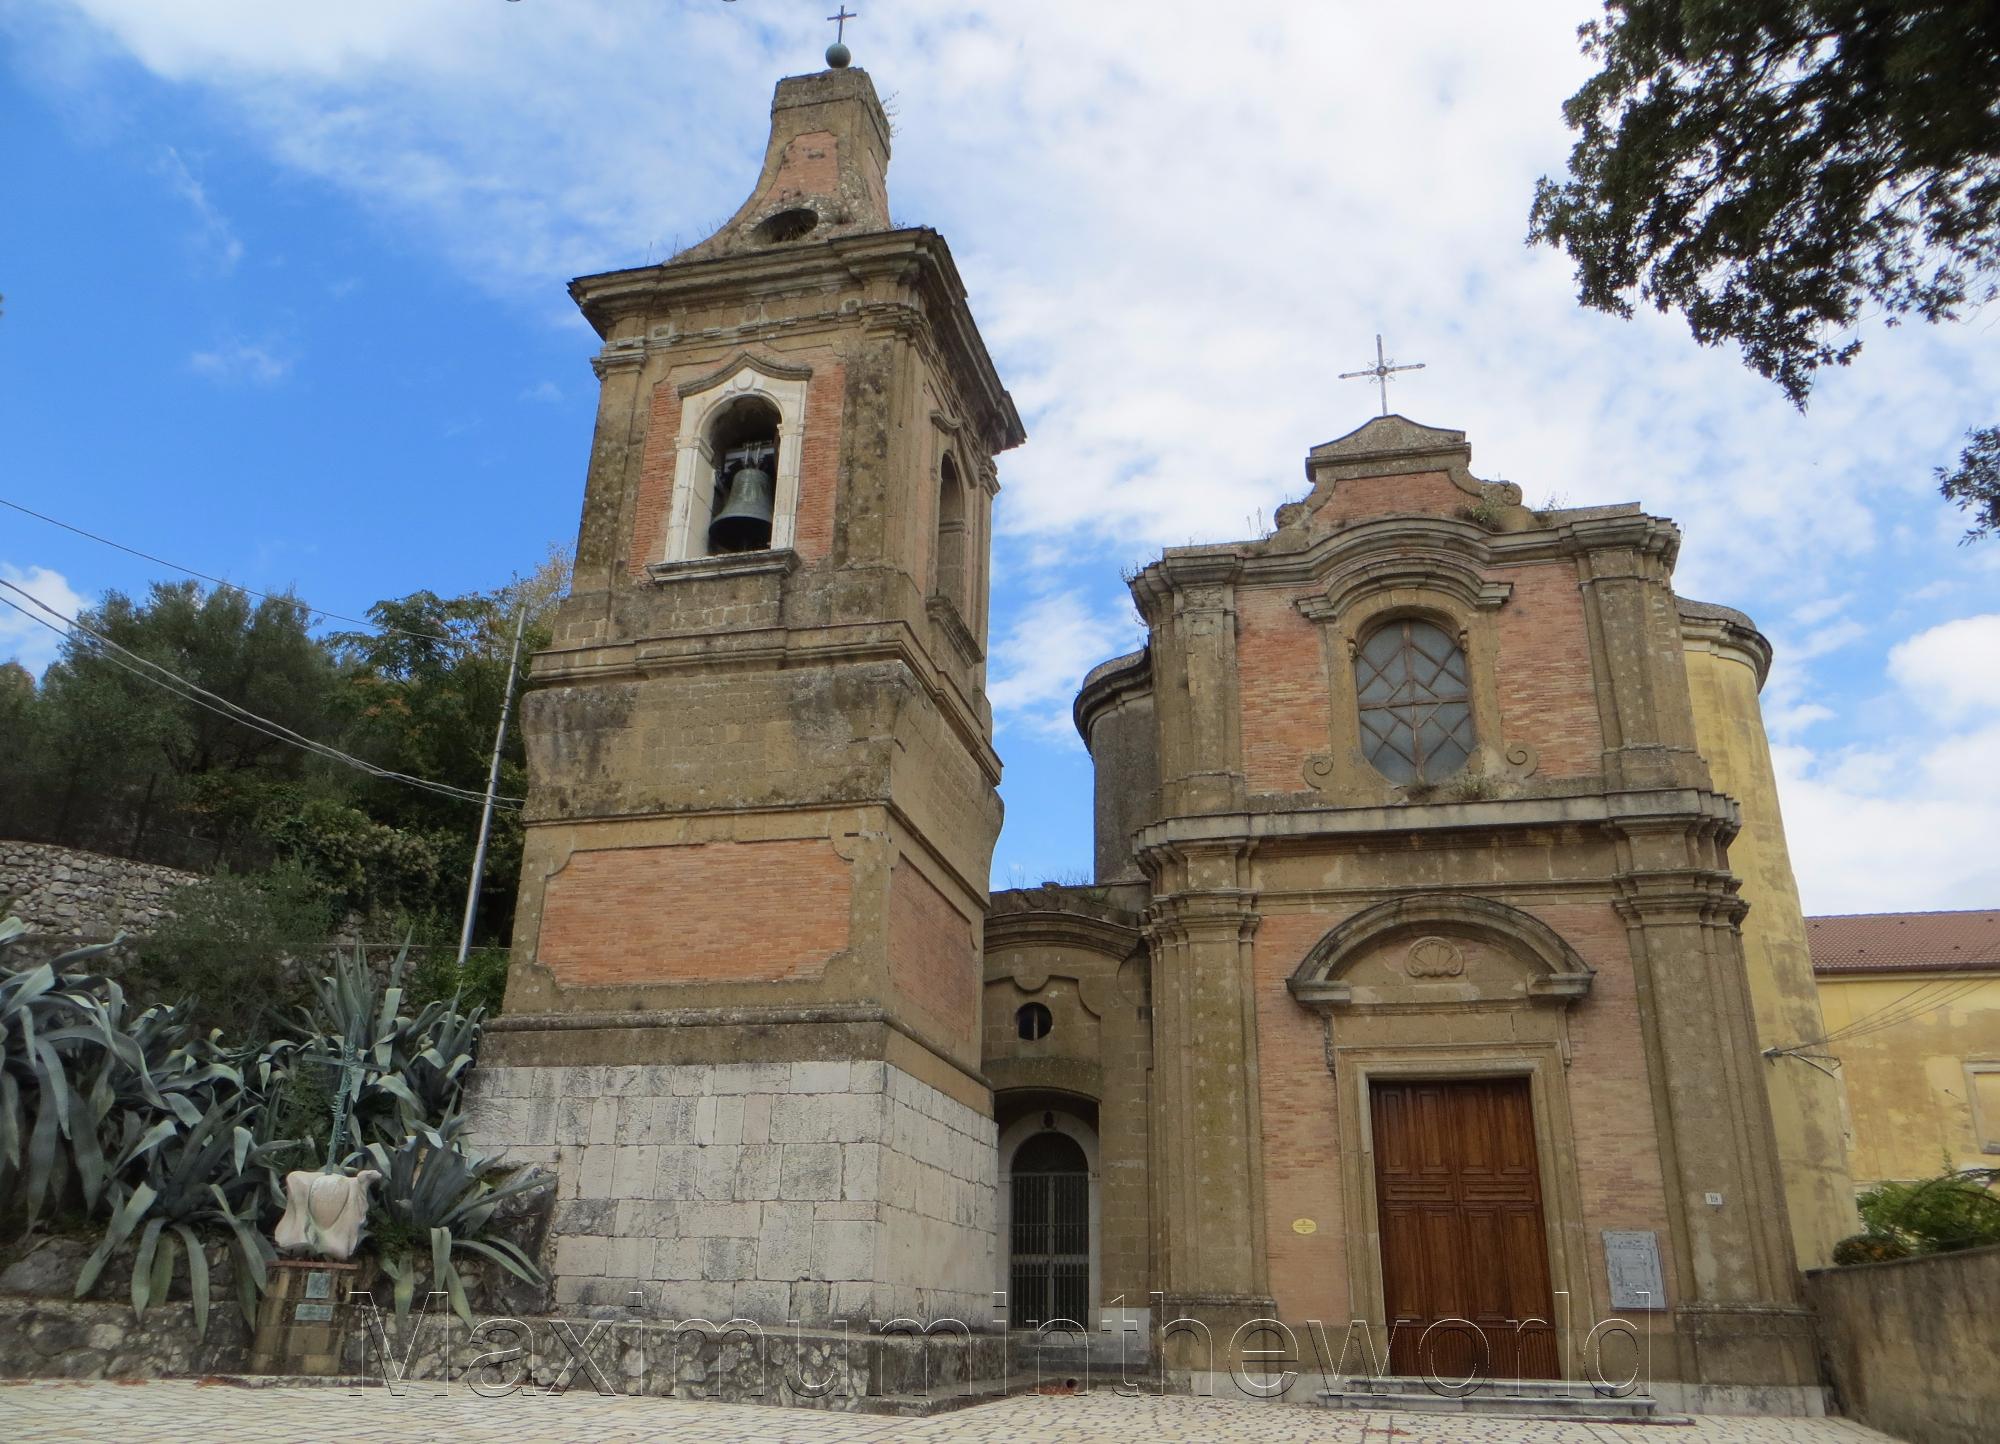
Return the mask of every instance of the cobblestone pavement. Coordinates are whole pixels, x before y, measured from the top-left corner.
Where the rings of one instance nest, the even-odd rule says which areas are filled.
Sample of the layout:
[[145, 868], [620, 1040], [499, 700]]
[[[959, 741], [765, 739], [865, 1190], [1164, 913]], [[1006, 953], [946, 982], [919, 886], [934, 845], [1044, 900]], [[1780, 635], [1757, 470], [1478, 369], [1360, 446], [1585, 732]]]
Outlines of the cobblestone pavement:
[[1343, 1444], [1888, 1444], [1889, 1437], [1849, 1421], [1706, 1417], [1687, 1427], [1514, 1420], [1382, 1412], [1335, 1412], [1304, 1406], [1183, 1397], [1121, 1397], [1106, 1390], [1078, 1397], [1021, 1396], [920, 1421], [695, 1401], [564, 1395], [482, 1399], [458, 1390], [443, 1398], [413, 1385], [399, 1398], [380, 1388], [242, 1388], [226, 1384], [167, 1381], [124, 1384], [38, 1381], [0, 1384], [0, 1440], [15, 1444], [89, 1440], [96, 1444], [255, 1440], [394, 1444], [435, 1439], [523, 1444], [888, 1444]]

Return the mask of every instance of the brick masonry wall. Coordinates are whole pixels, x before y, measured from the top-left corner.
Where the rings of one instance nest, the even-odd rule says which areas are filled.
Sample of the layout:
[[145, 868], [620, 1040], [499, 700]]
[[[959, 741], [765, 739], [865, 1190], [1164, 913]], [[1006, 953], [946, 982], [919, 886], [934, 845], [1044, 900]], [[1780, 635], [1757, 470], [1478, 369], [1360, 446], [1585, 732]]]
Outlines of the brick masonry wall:
[[577, 852], [548, 883], [536, 956], [566, 986], [665, 981], [765, 981], [814, 975], [849, 943], [851, 868], [823, 838], [603, 849]]
[[905, 857], [892, 870], [890, 889], [889, 954], [892, 980], [899, 993], [915, 1004], [954, 1040], [971, 1041], [976, 1027], [980, 989], [971, 922]]
[[819, 561], [831, 556], [838, 485], [842, 414], [846, 385], [846, 366], [838, 362], [815, 362], [815, 371], [808, 384], [805, 421], [806, 439], [800, 460], [799, 501], [795, 524], [794, 549], [804, 563]]
[[1330, 739], [1330, 691], [1325, 672], [1320, 627], [1300, 613], [1294, 604], [1301, 592], [1272, 589], [1242, 589], [1237, 598], [1238, 623], [1237, 654], [1240, 678], [1242, 752], [1247, 791], [1252, 793], [1295, 792], [1309, 788], [1302, 770], [1305, 756], [1327, 751]]
[[1444, 472], [1421, 472], [1409, 474], [1341, 479], [1335, 484], [1325, 502], [1312, 515], [1317, 525], [1358, 518], [1417, 512], [1450, 515], [1475, 504], [1475, 499], [1457, 487]]
[[[1260, 1092], [1270, 1274], [1283, 1318], [1347, 1318], [1349, 1305], [1340, 1184], [1341, 1148], [1333, 1078], [1328, 1072], [1320, 1017], [1293, 1002], [1284, 982], [1308, 950], [1347, 913], [1267, 914], [1255, 938]], [[1659, 1232], [1669, 1298], [1679, 1298], [1668, 1235], [1662, 1175], [1632, 969], [1622, 924], [1608, 904], [1589, 903], [1528, 908], [1564, 936], [1597, 973], [1590, 996], [1574, 1007], [1568, 1024], [1573, 1059], [1566, 1075], [1582, 1204], [1594, 1284], [1603, 1288], [1602, 1229], [1641, 1229]], [[1299, 1236], [1290, 1226], [1300, 1216], [1316, 1220], [1317, 1232]]]
[[975, 1328], [990, 1317], [995, 1254], [997, 1143], [993, 1122], [884, 1062], [827, 1062], [478, 1068], [471, 1079], [470, 1132], [477, 1146], [512, 1163], [532, 1163], [554, 1171], [559, 1189], [550, 1238], [558, 1307], [627, 1306], [634, 1288], [644, 1292], [648, 1314], [672, 1318], [750, 1319], [767, 1326], [907, 1317], [962, 1319]]
[[[1341, 1144], [1333, 1077], [1328, 1073], [1321, 1018], [1292, 999], [1285, 981], [1314, 943], [1341, 919], [1338, 914], [1268, 914], [1260, 924], [1255, 940], [1259, 1086], [1270, 1277], [1282, 1318], [1343, 1320], [1349, 1317], [1345, 1228], [1341, 1207]], [[1294, 1233], [1291, 1221], [1303, 1217], [1315, 1219], [1317, 1230], [1308, 1236]]]
[[101, 940], [122, 931], [145, 934], [172, 915], [171, 898], [181, 888], [201, 880], [197, 873], [41, 843], [0, 840], [0, 915], [18, 915], [34, 933]]
[[767, 193], [780, 196], [789, 191], [805, 195], [825, 195], [834, 193], [838, 187], [838, 137], [832, 132], [823, 130], [803, 133], [791, 139], [785, 148]]
[[1574, 564], [1560, 563], [1508, 569], [1496, 575], [1514, 585], [1509, 601], [1494, 614], [1500, 646], [1495, 675], [1505, 743], [1525, 743], [1538, 751], [1537, 774], [1545, 778], [1591, 776], [1601, 771], [1603, 744], [1582, 595]]
[[645, 581], [647, 565], [664, 557], [677, 461], [676, 442], [680, 426], [682, 403], [674, 378], [656, 384], [651, 395], [638, 490], [634, 502], [634, 526], [629, 542], [627, 569], [632, 581]]

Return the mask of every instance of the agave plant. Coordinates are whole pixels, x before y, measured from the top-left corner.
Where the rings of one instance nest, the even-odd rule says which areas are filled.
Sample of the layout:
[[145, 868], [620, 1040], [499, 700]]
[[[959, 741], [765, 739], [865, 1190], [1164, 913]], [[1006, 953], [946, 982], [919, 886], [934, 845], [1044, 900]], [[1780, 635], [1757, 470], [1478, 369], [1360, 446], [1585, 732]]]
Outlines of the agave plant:
[[492, 1259], [524, 1282], [537, 1286], [543, 1281], [539, 1270], [518, 1245], [490, 1230], [494, 1215], [502, 1202], [546, 1188], [553, 1181], [531, 1169], [521, 1169], [495, 1184], [487, 1179], [487, 1161], [462, 1150], [455, 1140], [463, 1119], [454, 1117], [439, 1128], [426, 1128], [405, 1138], [393, 1150], [376, 1141], [366, 1148], [374, 1167], [384, 1174], [379, 1205], [388, 1226], [377, 1230], [378, 1258], [394, 1283], [393, 1298], [396, 1318], [406, 1320], [415, 1288], [420, 1253], [427, 1250], [433, 1287], [445, 1288], [454, 1311], [470, 1324], [471, 1314], [462, 1279], [451, 1255], [460, 1250]]
[[483, 1022], [481, 1011], [461, 1012], [454, 1001], [435, 1001], [410, 1014], [403, 1010], [407, 948], [393, 961], [386, 985], [379, 983], [359, 952], [338, 959], [332, 973], [322, 978], [302, 1019], [305, 1035], [286, 1061], [290, 1067], [306, 1066], [308, 1057], [339, 1069], [338, 1089], [344, 1099], [357, 1150], [371, 1140], [393, 1146], [427, 1128], [434, 1128], [456, 1110], [466, 1072], [472, 1067]]
[[281, 1144], [257, 1141], [253, 1128], [255, 1107], [238, 1094], [220, 1093], [192, 1124], [177, 1116], [160, 1117], [148, 1127], [136, 1112], [124, 1115], [122, 1144], [112, 1166], [110, 1223], [78, 1277], [74, 1292], [80, 1299], [92, 1288], [115, 1251], [137, 1239], [130, 1298], [140, 1319], [152, 1302], [165, 1300], [176, 1271], [177, 1254], [186, 1253], [198, 1337], [206, 1332], [209, 1303], [209, 1265], [196, 1229], [227, 1229], [236, 1252], [238, 1297], [246, 1320], [253, 1320], [275, 1250], [257, 1227], [259, 1210], [267, 1192], [271, 1153]]
[[[25, 1219], [32, 1225], [46, 1202], [62, 1196], [74, 1176], [87, 1207], [98, 1203], [107, 1173], [98, 1134], [111, 1100], [126, 1082], [137, 1080], [143, 1089], [147, 1070], [143, 1047], [123, 1030], [124, 994], [108, 979], [69, 970], [115, 947], [115, 942], [71, 950], [38, 967], [0, 972], [0, 1201], [20, 1194]], [[0, 919], [0, 948], [15, 942], [27, 930], [18, 918]]]

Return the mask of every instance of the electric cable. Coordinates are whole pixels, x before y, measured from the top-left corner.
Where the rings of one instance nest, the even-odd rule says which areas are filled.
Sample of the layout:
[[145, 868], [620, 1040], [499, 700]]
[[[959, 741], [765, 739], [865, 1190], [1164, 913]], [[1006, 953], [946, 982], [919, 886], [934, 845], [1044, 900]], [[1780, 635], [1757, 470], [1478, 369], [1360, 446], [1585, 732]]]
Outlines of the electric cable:
[[[93, 652], [96, 656], [188, 702], [274, 739], [384, 780], [393, 781], [461, 801], [484, 804], [487, 794], [385, 768], [306, 736], [275, 721], [252, 712], [121, 646], [36, 598], [17, 585], [0, 578], [0, 586], [20, 594], [43, 611], [110, 650]], [[64, 629], [3, 596], [1, 602], [60, 635]], [[495, 795], [494, 804], [519, 808], [523, 799]]]
[[183, 565], [119, 542], [1, 497], [0, 506], [4, 506], [99, 543], [214, 584], [266, 600], [294, 606], [314, 615], [347, 622], [373, 630], [464, 646], [463, 640], [444, 634], [416, 631], [351, 617], [312, 606], [299, 598], [267, 593]]

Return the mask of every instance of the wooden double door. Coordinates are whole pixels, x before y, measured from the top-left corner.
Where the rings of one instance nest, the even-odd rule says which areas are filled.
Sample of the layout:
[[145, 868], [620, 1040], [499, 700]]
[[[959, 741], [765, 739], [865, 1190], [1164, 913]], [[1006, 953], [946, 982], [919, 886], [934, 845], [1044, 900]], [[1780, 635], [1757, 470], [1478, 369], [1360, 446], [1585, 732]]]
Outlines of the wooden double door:
[[1560, 1377], [1560, 1371], [1531, 1099], [1526, 1078], [1376, 1083], [1370, 1091], [1386, 1317], [1391, 1329], [1390, 1372], [1454, 1381], [1476, 1375], [1495, 1379]]

